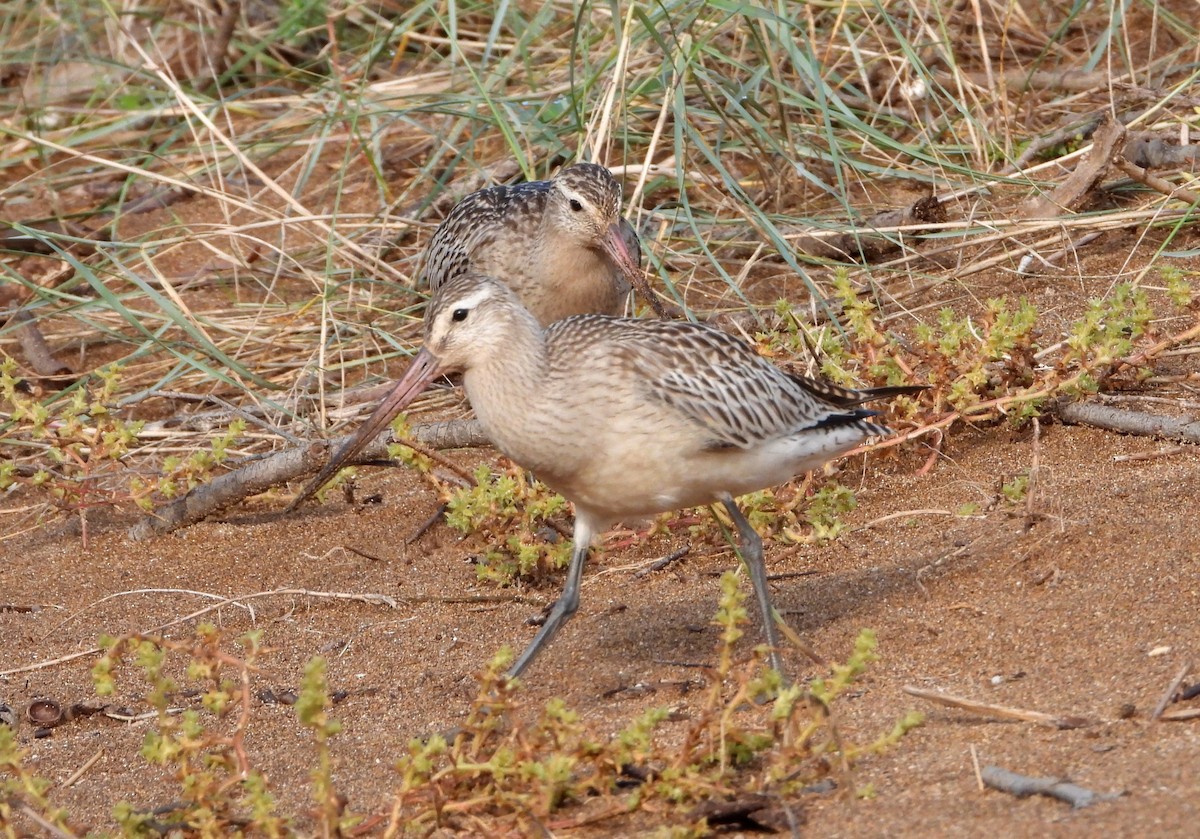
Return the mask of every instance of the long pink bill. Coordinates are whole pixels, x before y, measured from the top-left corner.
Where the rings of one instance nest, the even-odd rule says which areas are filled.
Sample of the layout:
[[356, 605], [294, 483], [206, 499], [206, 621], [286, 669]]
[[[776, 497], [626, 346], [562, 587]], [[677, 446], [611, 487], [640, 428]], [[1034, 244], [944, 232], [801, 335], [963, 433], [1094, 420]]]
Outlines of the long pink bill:
[[666, 319], [671, 317], [660, 300], [653, 294], [636, 258], [630, 251], [624, 236], [622, 225], [620, 221], [609, 227], [601, 243], [602, 251], [615, 263], [638, 293], [644, 299], [650, 304], [660, 318]]
[[352, 438], [348, 440], [288, 507], [289, 511], [296, 508], [316, 492], [354, 458], [364, 447], [389, 426], [393, 419], [419, 395], [423, 392], [430, 382], [440, 374], [440, 365], [436, 357], [426, 349], [421, 349], [404, 375]]

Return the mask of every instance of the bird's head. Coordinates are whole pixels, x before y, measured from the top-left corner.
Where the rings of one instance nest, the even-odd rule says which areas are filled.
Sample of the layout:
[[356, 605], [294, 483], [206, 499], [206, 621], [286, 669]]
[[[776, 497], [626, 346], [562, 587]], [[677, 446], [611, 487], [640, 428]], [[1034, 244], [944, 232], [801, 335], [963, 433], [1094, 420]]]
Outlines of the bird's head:
[[515, 329], [540, 331], [540, 327], [509, 286], [493, 278], [479, 273], [467, 273], [454, 278], [440, 287], [432, 297], [425, 313], [424, 349], [436, 359], [440, 374], [464, 371], [502, 357]]
[[636, 237], [621, 216], [621, 187], [607, 168], [599, 164], [583, 162], [571, 165], [560, 171], [551, 181], [548, 221], [553, 228], [581, 246], [602, 252], [627, 278], [640, 277], [640, 257]]

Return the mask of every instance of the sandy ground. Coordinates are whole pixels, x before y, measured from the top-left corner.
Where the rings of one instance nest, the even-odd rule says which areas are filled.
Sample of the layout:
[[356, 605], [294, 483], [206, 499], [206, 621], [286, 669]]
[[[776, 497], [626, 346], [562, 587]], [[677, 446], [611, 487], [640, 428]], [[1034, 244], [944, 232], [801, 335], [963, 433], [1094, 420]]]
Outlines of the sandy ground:
[[[846, 462], [840, 478], [856, 486], [860, 505], [847, 519], [852, 529], [828, 546], [767, 550], [776, 601], [794, 628], [827, 656], [844, 659], [860, 627], [877, 630], [882, 657], [841, 710], [846, 730], [869, 740], [913, 707], [927, 713], [927, 722], [890, 752], [861, 761], [854, 780], [875, 793], [863, 801], [839, 794], [814, 794], [802, 800], [809, 830], [816, 835], [1188, 835], [1200, 814], [1200, 723], [1148, 721], [1147, 716], [1181, 666], [1200, 650], [1193, 499], [1200, 490], [1200, 453], [1116, 463], [1112, 457], [1158, 449], [1153, 441], [1048, 423], [1038, 439], [1036, 480], [1030, 505], [996, 502], [998, 478], [1030, 468], [1035, 457], [1033, 434], [1000, 428], [959, 432], [932, 473], [918, 476], [920, 457]], [[534, 631], [524, 623], [557, 592], [557, 580], [512, 602], [462, 604], [439, 599], [505, 592], [480, 582], [466, 558], [480, 545], [438, 525], [410, 547], [403, 542], [436, 503], [425, 483], [400, 470], [376, 471], [360, 479], [363, 489], [383, 493], [383, 503], [353, 510], [337, 500], [282, 520], [238, 511], [171, 536], [133, 543], [116, 526], [93, 536], [86, 551], [76, 536], [39, 533], [8, 544], [2, 570], [4, 604], [43, 605], [39, 612], [0, 612], [0, 669], [9, 670], [89, 648], [99, 636], [145, 630], [201, 607], [205, 599], [168, 589], [230, 595], [287, 587], [417, 598], [395, 609], [364, 603], [281, 596], [211, 614], [229, 633], [257, 626], [271, 648], [253, 688], [295, 689], [307, 658], [328, 656], [331, 688], [350, 692], [334, 711], [347, 728], [334, 742], [336, 782], [358, 812], [384, 812], [395, 781], [392, 762], [407, 738], [461, 720], [475, 691], [474, 675], [500, 644], [523, 645]], [[527, 675], [529, 702], [561, 695], [591, 721], [618, 729], [648, 706], [686, 708], [690, 700], [677, 685], [697, 676], [680, 662], [711, 663], [718, 630], [709, 623], [717, 597], [716, 573], [736, 564], [729, 551], [699, 552], [640, 579], [634, 570], [683, 543], [661, 537], [639, 546], [603, 553], [589, 566], [581, 612]], [[32, 769], [59, 783], [95, 753], [102, 755], [77, 784], [52, 794], [80, 826], [103, 826], [115, 800], [156, 807], [170, 794], [166, 779], [137, 756], [147, 725], [89, 716], [35, 739], [28, 723], [18, 729]], [[247, 749], [288, 806], [304, 809], [312, 744], [287, 706], [256, 702]], [[981, 762], [1033, 775], [1057, 775], [1120, 797], [1079, 811], [1045, 798], [1021, 800], [978, 788], [971, 753]], [[88, 657], [0, 680], [2, 699], [18, 709], [37, 696], [68, 703], [92, 699]], [[904, 684], [940, 689], [979, 700], [1095, 720], [1072, 731], [984, 718], [920, 701], [902, 692]], [[118, 700], [135, 711], [147, 708], [134, 679], [125, 679]], [[787, 664], [801, 677], [810, 671], [802, 655], [789, 650]], [[650, 828], [651, 823], [607, 824], [613, 835]], [[944, 514], [970, 501], [982, 512], [968, 517]], [[170, 637], [189, 637], [187, 625], [168, 631]]]

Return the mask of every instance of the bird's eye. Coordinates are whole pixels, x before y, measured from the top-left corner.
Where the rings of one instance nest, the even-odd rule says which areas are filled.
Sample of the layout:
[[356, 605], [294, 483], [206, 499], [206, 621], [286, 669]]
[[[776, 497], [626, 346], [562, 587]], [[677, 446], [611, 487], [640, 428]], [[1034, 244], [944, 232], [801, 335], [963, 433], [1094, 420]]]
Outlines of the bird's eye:
[[461, 322], [466, 320], [470, 311], [465, 308], [460, 308], [453, 311], [452, 316], [452, 321], [457, 322]]
[[579, 212], [583, 210], [583, 205], [578, 199], [572, 198], [569, 201], [569, 205], [572, 211]]

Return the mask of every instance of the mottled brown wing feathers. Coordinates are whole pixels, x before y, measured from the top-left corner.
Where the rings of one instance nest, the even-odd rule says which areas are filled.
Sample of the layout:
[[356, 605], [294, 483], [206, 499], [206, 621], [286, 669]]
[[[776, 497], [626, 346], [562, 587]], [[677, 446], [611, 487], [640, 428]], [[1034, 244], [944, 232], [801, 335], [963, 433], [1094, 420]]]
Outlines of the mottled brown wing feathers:
[[544, 214], [550, 184], [546, 181], [533, 181], [518, 184], [489, 187], [468, 195], [455, 206], [435, 231], [428, 247], [418, 284], [435, 290], [448, 280], [472, 269], [472, 262], [484, 250], [491, 247], [504, 234], [522, 225], [531, 225]]
[[[698, 325], [641, 320], [635, 325], [609, 334], [612, 350], [644, 389], [648, 397], [670, 406], [707, 430], [715, 447], [749, 448], [761, 442], [816, 427], [861, 419], [871, 415], [868, 411], [845, 409], [851, 406], [832, 403], [804, 381], [783, 372], [759, 356], [741, 340], [718, 330]], [[852, 391], [840, 391], [848, 399]]]

